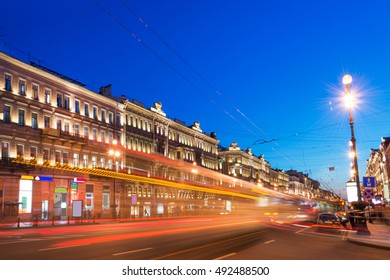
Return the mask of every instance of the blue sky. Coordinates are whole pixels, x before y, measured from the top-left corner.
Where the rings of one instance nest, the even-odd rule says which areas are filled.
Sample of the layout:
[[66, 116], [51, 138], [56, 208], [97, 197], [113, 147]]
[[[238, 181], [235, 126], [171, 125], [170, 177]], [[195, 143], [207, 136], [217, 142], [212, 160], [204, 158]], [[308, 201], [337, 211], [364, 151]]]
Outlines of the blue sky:
[[[5, 1], [2, 5], [2, 17], [0, 21], [0, 50], [23, 59], [29, 59], [85, 83], [89, 89], [97, 91], [100, 86], [112, 84], [114, 95], [126, 95], [128, 99], [137, 99], [149, 107], [156, 101], [160, 101], [168, 117], [180, 119], [189, 125], [198, 120], [204, 132], [216, 132], [223, 147], [236, 140], [242, 149], [250, 147], [255, 155], [263, 154], [273, 168], [294, 169], [304, 172], [339, 193], [343, 193], [350, 176], [349, 170], [348, 143], [350, 136], [348, 113], [339, 101], [344, 89], [340, 79], [348, 72], [354, 79], [352, 87], [359, 95], [360, 104], [354, 112], [360, 175], [363, 176], [371, 148], [379, 148], [382, 136], [390, 136], [390, 97], [390, 35], [389, 1], [266, 1], [148, 0], [73, 0], [61, 1], [32, 0], [28, 1]], [[335, 167], [335, 171], [329, 171], [329, 167]]]

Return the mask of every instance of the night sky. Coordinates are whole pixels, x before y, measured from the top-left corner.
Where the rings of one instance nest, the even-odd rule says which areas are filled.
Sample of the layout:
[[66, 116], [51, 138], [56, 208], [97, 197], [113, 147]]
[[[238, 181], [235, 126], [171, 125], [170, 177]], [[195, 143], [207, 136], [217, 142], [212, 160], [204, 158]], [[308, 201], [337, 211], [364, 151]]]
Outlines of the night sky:
[[345, 89], [340, 80], [346, 72], [353, 76], [352, 90], [358, 95], [359, 101], [353, 113], [355, 124], [360, 176], [364, 175], [371, 148], [379, 148], [381, 137], [390, 136], [390, 78], [390, 31], [389, 1], [324, 1], [222, 1], [198, 0], [194, 1], [152, 0], [41, 0], [19, 1], [15, 0], [2, 2], [0, 25], [0, 50], [24, 61], [30, 60], [80, 81], [93, 91], [98, 91], [100, 86], [112, 84], [114, 95], [141, 101], [148, 109], [158, 100], [169, 118], [185, 121], [188, 126], [198, 120], [204, 132], [216, 132], [222, 146], [226, 147], [236, 141], [243, 151], [250, 146], [255, 155], [263, 155], [273, 168], [298, 170], [321, 182], [324, 188], [331, 188], [338, 194], [345, 194], [345, 184], [350, 178], [349, 141], [351, 137], [347, 110], [340, 101]]

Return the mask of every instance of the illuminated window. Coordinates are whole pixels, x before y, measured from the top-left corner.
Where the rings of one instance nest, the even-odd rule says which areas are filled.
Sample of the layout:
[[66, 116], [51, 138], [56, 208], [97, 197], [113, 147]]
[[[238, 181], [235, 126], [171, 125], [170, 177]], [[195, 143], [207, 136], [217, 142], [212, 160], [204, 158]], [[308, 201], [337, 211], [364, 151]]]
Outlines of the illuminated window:
[[5, 74], [5, 83], [4, 87], [6, 91], [11, 91], [12, 89], [12, 79], [11, 75]]
[[88, 155], [83, 155], [83, 167], [86, 168], [88, 167]]
[[92, 168], [96, 168], [97, 166], [97, 158], [98, 157], [94, 156], [92, 158]]
[[45, 89], [45, 102], [46, 104], [50, 104], [51, 102], [51, 91], [49, 89]]
[[73, 165], [76, 167], [80, 166], [79, 165], [79, 155], [75, 153], [73, 159]]
[[97, 141], [97, 129], [93, 129], [92, 132], [93, 136], [92, 134], [93, 140], [93, 141]]
[[19, 193], [19, 200], [21, 203], [19, 206], [19, 213], [31, 213], [32, 205], [32, 187], [33, 181], [31, 180], [20, 180]]
[[105, 143], [105, 132], [103, 131], [101, 131], [101, 142], [104, 143]]

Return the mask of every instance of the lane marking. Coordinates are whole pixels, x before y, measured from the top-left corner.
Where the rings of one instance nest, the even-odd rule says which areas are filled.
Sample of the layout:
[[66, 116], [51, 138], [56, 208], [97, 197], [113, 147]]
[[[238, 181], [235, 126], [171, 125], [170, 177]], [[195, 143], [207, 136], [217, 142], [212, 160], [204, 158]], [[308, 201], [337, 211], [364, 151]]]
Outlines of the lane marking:
[[163, 259], [164, 258], [180, 254], [192, 251], [209, 247], [223, 243], [228, 242], [242, 238], [257, 234], [265, 232], [265, 230], [262, 231], [254, 232], [240, 236], [233, 238], [228, 239], [213, 243], [200, 246], [172, 253], [168, 254], [152, 259], [153, 260]]
[[31, 242], [38, 241], [42, 241], [45, 239], [36, 238], [32, 238], [30, 239], [21, 239], [13, 241], [11, 241], [1, 242], [0, 245], [15, 244], [22, 243]]
[[63, 249], [75, 247], [86, 246], [91, 244], [81, 244], [79, 245], [64, 246], [60, 247], [52, 247], [48, 248], [38, 249], [38, 251], [47, 251], [52, 250]]
[[227, 258], [236, 254], [237, 253], [231, 253], [226, 255], [225, 255], [218, 258], [213, 259], [215, 260], [221, 260]]
[[265, 242], [264, 243], [264, 244], [268, 244], [276, 241], [274, 240], [270, 240]]
[[118, 253], [112, 254], [113, 256], [117, 256], [121, 255], [134, 253], [144, 251], [154, 249], [151, 247], [147, 248], [139, 249], [135, 250], [122, 252]]

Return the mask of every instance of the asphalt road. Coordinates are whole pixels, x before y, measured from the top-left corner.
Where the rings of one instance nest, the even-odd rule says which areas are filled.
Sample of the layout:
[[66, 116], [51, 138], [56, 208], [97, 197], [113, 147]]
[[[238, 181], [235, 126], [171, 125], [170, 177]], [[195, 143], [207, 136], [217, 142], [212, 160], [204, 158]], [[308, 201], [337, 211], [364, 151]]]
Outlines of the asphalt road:
[[331, 232], [319, 233], [315, 229], [302, 224], [287, 224], [271, 223], [267, 220], [248, 216], [224, 216], [220, 217], [206, 217], [165, 220], [117, 223], [71, 225], [51, 227], [42, 227], [7, 230], [0, 230], [0, 259], [7, 260], [212, 260], [216, 259], [225, 260], [349, 260], [390, 259], [388, 250], [368, 247], [346, 242], [343, 232]]

